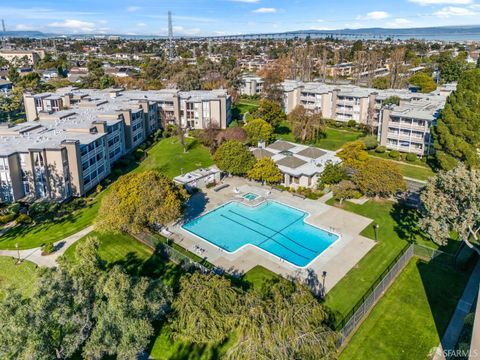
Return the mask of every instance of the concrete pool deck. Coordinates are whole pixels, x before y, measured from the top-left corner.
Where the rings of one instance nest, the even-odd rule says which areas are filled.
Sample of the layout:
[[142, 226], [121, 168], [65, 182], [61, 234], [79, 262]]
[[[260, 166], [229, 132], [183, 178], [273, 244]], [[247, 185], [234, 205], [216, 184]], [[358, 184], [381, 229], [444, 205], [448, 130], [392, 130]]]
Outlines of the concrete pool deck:
[[[182, 246], [193, 252], [199, 247], [205, 251], [200, 255], [216, 266], [222, 268], [231, 273], [244, 273], [259, 265], [285, 277], [293, 277], [303, 279], [309, 282], [312, 287], [321, 288], [323, 270], [327, 272], [325, 283], [325, 291], [327, 292], [354, 267], [360, 260], [376, 243], [372, 240], [361, 236], [360, 232], [372, 222], [372, 220], [334, 207], [329, 206], [319, 200], [314, 201], [293, 196], [291, 193], [272, 190], [268, 193], [270, 188], [239, 178], [226, 178], [222, 183], [230, 186], [217, 192], [212, 189], [207, 189], [191, 197], [186, 215], [187, 219], [197, 217], [226, 203], [235, 200], [250, 204], [254, 204], [266, 199], [274, 200], [310, 213], [307, 222], [323, 229], [340, 235], [341, 237], [317, 258], [305, 269], [298, 268], [291, 264], [272, 255], [250, 246], [231, 254], [221, 249], [209, 242], [198, 238], [183, 229], [180, 224], [170, 228], [175, 235], [174, 240]], [[249, 202], [241, 196], [248, 193], [254, 193], [264, 198]]]

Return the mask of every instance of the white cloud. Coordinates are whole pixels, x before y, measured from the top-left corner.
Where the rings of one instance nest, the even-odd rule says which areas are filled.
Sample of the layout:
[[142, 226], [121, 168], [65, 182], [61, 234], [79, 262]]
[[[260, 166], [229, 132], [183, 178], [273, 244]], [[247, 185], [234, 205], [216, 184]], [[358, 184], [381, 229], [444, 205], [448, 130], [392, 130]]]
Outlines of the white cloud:
[[277, 12], [276, 8], [272, 8], [262, 7], [260, 8], [259, 8], [255, 10], [252, 11], [255, 13], [275, 13]]
[[384, 11], [373, 11], [368, 13], [364, 16], [361, 15], [357, 16], [357, 20], [381, 20], [390, 17], [389, 13], [388, 13]]
[[471, 16], [476, 14], [475, 12], [469, 9], [460, 7], [456, 7], [448, 6], [450, 7], [445, 7], [433, 13], [435, 16], [443, 18], [448, 18], [454, 16]]
[[136, 6], [130, 6], [126, 8], [127, 12], [136, 12], [142, 9], [140, 8], [142, 7]]
[[18, 24], [16, 25], [15, 26], [15, 30], [21, 31], [25, 31], [34, 30], [35, 28], [33, 26], [25, 24]]
[[434, 5], [466, 5], [471, 4], [475, 1], [471, 0], [409, 0], [410, 2], [418, 4], [423, 6]]
[[141, 27], [146, 27], [147, 25], [147, 24], [143, 22], [140, 22], [136, 23], [136, 26]]
[[56, 28], [60, 28], [65, 29], [76, 32], [93, 32], [95, 29], [95, 24], [91, 22], [82, 21], [80, 20], [71, 19], [67, 19], [61, 22], [54, 22], [47, 25], [47, 26]]
[[408, 26], [413, 24], [414, 23], [410, 20], [403, 18], [398, 18], [394, 19], [387, 24], [390, 27], [394, 27], [392, 28], [399, 27]]

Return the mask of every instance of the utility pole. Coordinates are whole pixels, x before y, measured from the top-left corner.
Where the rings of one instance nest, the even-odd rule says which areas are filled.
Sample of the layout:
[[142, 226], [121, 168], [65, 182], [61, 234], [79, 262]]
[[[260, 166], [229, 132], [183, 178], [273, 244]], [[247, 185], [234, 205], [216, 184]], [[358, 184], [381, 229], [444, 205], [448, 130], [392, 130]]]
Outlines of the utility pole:
[[3, 34], [2, 39], [2, 48], [5, 48], [6, 46], [6, 27], [4, 19], [2, 19], [2, 30]]
[[169, 61], [173, 61], [173, 60], [175, 56], [175, 46], [173, 36], [173, 30], [172, 15], [171, 11], [168, 11], [168, 57]]

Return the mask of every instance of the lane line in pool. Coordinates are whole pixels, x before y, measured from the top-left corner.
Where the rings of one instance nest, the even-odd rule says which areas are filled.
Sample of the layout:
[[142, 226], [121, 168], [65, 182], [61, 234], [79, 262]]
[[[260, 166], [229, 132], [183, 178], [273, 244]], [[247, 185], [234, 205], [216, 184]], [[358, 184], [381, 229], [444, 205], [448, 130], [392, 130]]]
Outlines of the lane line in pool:
[[260, 223], [255, 220], [249, 218], [232, 210], [229, 209], [228, 211], [234, 214], [252, 222], [268, 229], [275, 232], [272, 236], [268, 238], [273, 238], [274, 236], [279, 235], [284, 237], [288, 240], [305, 249], [315, 254], [319, 251], [317, 251], [312, 249], [292, 239], [286, 235], [281, 232], [283, 231], [295, 223], [304, 218], [304, 216], [301, 217], [292, 222], [283, 228], [279, 230], [276, 230]]
[[[266, 240], [261, 243], [263, 243], [269, 240], [271, 240], [282, 247], [294, 254], [307, 260], [311, 259], [309, 258], [304, 256], [292, 250], [276, 240], [273, 237], [265, 235], [245, 225], [222, 214], [219, 216], [221, 216], [248, 229], [268, 238]], [[274, 234], [273, 236], [277, 235], [278, 234]]]

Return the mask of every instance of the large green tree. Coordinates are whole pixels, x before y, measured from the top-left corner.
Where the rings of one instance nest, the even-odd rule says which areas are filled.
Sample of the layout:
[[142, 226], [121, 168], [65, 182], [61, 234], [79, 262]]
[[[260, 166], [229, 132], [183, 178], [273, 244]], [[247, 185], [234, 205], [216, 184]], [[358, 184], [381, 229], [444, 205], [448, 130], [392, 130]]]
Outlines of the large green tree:
[[447, 170], [452, 169], [460, 160], [470, 167], [477, 167], [480, 163], [478, 151], [480, 144], [480, 69], [473, 69], [465, 72], [461, 77], [457, 86], [457, 90], [449, 96], [438, 120], [437, 125], [433, 127], [434, 142], [435, 148], [435, 156], [441, 168]]
[[244, 175], [252, 168], [255, 163], [255, 158], [248, 148], [238, 141], [232, 140], [224, 143], [218, 148], [214, 155], [214, 159], [220, 170], [227, 172], [233, 175]]
[[248, 121], [244, 128], [249, 138], [250, 144], [255, 145], [260, 141], [264, 141], [268, 143], [272, 139], [273, 129], [269, 123], [262, 119], [253, 119]]
[[301, 105], [299, 105], [289, 113], [288, 117], [288, 121], [292, 130], [295, 140], [302, 143], [309, 142], [315, 142], [325, 131], [325, 122], [322, 117], [321, 113], [311, 112], [306, 109]]
[[254, 180], [268, 183], [269, 184], [277, 184], [281, 182], [283, 178], [283, 175], [273, 160], [269, 158], [258, 159], [257, 161], [251, 170], [247, 173], [247, 177]]
[[392, 162], [375, 158], [370, 158], [355, 169], [355, 172], [352, 178], [353, 182], [357, 185], [361, 192], [369, 196], [388, 197], [406, 189], [406, 184], [404, 179], [397, 164]]
[[275, 129], [284, 121], [288, 118], [282, 108], [277, 102], [265, 99], [259, 102], [261, 103], [254, 115], [255, 118], [261, 118], [267, 122]]
[[185, 341], [193, 343], [221, 343], [230, 333], [236, 324], [239, 314], [239, 298], [240, 294], [226, 278], [211, 274], [205, 275], [198, 273], [184, 275], [180, 281], [180, 290], [178, 295], [172, 304], [173, 311], [173, 315], [171, 319], [171, 325], [177, 337]]
[[435, 90], [436, 90], [436, 84], [432, 77], [427, 74], [423, 72], [420, 72], [413, 75], [409, 78], [409, 83], [415, 86], [419, 86], [420, 92], [425, 93], [429, 93]]
[[166, 224], [180, 217], [182, 213], [183, 204], [187, 200], [188, 196], [184, 189], [178, 186], [165, 176], [156, 171], [146, 171], [139, 173], [131, 173], [123, 176], [114, 183], [102, 201], [95, 226], [100, 231], [126, 232], [137, 233], [148, 227], [158, 224]]
[[452, 234], [455, 234], [470, 247], [474, 249], [480, 254], [480, 239], [478, 234], [480, 230], [480, 171], [475, 169], [468, 170], [462, 163], [455, 168], [447, 172], [443, 171], [439, 172], [436, 177], [429, 180], [421, 197], [423, 208], [423, 216], [420, 222], [421, 227], [432, 237], [433, 241], [440, 245], [446, 245]]

